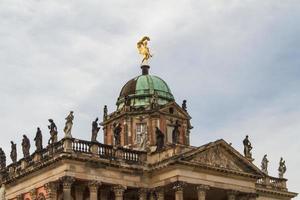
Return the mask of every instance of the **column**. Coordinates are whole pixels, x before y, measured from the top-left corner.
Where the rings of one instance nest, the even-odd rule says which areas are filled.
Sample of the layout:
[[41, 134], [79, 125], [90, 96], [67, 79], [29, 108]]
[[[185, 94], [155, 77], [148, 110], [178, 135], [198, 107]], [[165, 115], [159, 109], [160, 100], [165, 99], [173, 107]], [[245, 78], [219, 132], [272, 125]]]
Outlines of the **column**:
[[139, 200], [147, 200], [147, 189], [143, 188], [142, 188], [138, 190]]
[[46, 195], [46, 199], [49, 200], [57, 200], [57, 196], [58, 182], [48, 182], [50, 183], [46, 183], [44, 186], [45, 189], [47, 193]]
[[66, 177], [62, 177], [60, 180], [62, 181], [63, 189], [63, 199], [72, 199], [71, 193], [71, 189], [72, 185], [75, 180], [76, 179], [70, 176], [64, 176]]
[[258, 194], [254, 193], [248, 195], [248, 200], [256, 200], [258, 196]]
[[173, 187], [173, 188], [175, 191], [175, 200], [184, 200], [183, 197], [183, 189], [185, 185], [185, 183], [183, 182], [179, 182], [179, 181], [175, 183]]
[[209, 191], [209, 186], [203, 185], [199, 185], [195, 188], [197, 189], [198, 200], [205, 200], [206, 198], [206, 193], [208, 189]]
[[75, 188], [75, 199], [78, 200], [83, 200], [83, 195], [85, 187], [84, 185], [76, 185]]
[[37, 200], [37, 189], [33, 188], [35, 189], [30, 190], [30, 194], [31, 200]]
[[157, 196], [157, 200], [164, 200], [164, 189], [162, 188], [157, 189], [157, 193], [156, 191]]
[[104, 189], [100, 191], [100, 200], [108, 200], [109, 191], [106, 189]]
[[101, 184], [101, 182], [97, 181], [90, 181], [88, 184], [89, 189], [90, 193], [90, 200], [97, 200], [98, 198], [98, 189]]
[[121, 185], [118, 185], [113, 187], [113, 191], [115, 195], [115, 200], [123, 200], [124, 191], [127, 189], [126, 187]]
[[238, 192], [234, 190], [231, 190], [227, 191], [227, 199], [230, 200], [236, 200], [237, 198], [236, 197], [238, 193]]

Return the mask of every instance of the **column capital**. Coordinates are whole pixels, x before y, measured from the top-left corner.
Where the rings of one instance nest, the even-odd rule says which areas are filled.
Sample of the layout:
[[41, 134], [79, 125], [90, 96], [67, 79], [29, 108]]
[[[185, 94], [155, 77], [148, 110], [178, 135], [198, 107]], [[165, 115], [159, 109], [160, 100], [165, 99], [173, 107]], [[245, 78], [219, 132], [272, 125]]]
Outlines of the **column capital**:
[[211, 188], [207, 185], [205, 185], [199, 184], [201, 185], [197, 185], [196, 188], [197, 191], [206, 191], [210, 189]]
[[174, 183], [172, 188], [174, 189], [172, 190], [178, 191], [182, 191], [183, 189], [186, 185], [186, 183], [181, 181], [178, 181]]
[[72, 184], [75, 182], [75, 178], [71, 176], [63, 176], [65, 177], [61, 177], [60, 180], [61, 181], [63, 185], [63, 189], [71, 189]]
[[37, 189], [35, 188], [31, 190], [30, 190], [29, 194], [30, 192], [30, 196], [32, 200], [36, 200], [37, 198]]
[[50, 183], [46, 183], [44, 186], [45, 189], [47, 193], [46, 198], [47, 199], [51, 199], [56, 197], [57, 193], [58, 186], [58, 182], [48, 182]]
[[88, 184], [88, 186], [91, 192], [97, 192], [98, 188], [103, 184], [99, 181], [93, 180], [94, 181], [89, 181]]
[[127, 188], [126, 186], [121, 185], [117, 185], [112, 188], [112, 189], [115, 194], [115, 196], [119, 197], [122, 196], [123, 196], [124, 192]]
[[227, 192], [228, 200], [235, 200], [237, 195], [239, 194], [239, 192], [235, 190], [228, 190]]
[[147, 195], [148, 189], [146, 188], [140, 188], [138, 191], [139, 200], [146, 200], [147, 199]]

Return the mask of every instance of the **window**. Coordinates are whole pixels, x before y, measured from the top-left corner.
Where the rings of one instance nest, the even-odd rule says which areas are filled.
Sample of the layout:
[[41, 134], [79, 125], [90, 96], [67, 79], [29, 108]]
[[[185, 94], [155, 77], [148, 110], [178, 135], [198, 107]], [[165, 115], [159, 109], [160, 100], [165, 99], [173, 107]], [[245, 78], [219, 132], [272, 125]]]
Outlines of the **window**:
[[141, 143], [141, 138], [143, 134], [147, 135], [147, 127], [146, 123], [140, 123], [136, 124], [136, 143], [139, 144]]
[[172, 135], [173, 133], [174, 127], [173, 126], [169, 126], [168, 124], [167, 129], [167, 134], [166, 143], [173, 143]]

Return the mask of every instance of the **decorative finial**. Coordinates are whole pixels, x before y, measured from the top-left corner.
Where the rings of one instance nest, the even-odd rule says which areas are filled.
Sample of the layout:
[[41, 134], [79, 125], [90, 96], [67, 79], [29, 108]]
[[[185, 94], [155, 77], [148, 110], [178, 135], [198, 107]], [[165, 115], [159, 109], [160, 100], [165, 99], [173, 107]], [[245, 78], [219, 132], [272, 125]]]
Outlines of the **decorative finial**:
[[152, 56], [150, 53], [150, 51], [147, 45], [148, 43], [149, 40], [150, 42], [150, 38], [148, 36], [144, 36], [137, 44], [137, 49], [138, 47], [139, 54], [143, 55], [142, 65], [143, 63], [144, 65], [144, 62], [149, 60]]

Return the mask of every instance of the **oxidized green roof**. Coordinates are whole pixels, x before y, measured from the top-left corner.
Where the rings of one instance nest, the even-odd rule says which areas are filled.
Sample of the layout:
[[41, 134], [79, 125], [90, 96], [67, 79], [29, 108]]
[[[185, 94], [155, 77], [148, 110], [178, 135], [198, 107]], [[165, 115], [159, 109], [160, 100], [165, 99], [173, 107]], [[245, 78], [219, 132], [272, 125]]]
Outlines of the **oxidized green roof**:
[[148, 75], [141, 75], [134, 78], [127, 82], [123, 87], [120, 93], [120, 95], [117, 102], [118, 109], [121, 109], [124, 105], [125, 97], [128, 97], [131, 106], [136, 107], [146, 106], [150, 105], [151, 98], [156, 94], [157, 98], [157, 101], [159, 105], [163, 105], [168, 103], [175, 100], [174, 99], [174, 98], [169, 87], [168, 86], [165, 81], [160, 78], [156, 76], [147, 74]]

